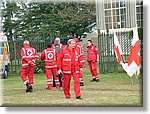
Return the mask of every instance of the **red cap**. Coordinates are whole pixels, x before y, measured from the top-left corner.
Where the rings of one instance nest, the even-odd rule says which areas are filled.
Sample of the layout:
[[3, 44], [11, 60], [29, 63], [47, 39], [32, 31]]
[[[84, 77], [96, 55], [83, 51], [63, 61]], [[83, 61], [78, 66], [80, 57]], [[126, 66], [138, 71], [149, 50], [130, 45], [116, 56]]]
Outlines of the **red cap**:
[[74, 38], [74, 39], [77, 43], [79, 41], [78, 38]]

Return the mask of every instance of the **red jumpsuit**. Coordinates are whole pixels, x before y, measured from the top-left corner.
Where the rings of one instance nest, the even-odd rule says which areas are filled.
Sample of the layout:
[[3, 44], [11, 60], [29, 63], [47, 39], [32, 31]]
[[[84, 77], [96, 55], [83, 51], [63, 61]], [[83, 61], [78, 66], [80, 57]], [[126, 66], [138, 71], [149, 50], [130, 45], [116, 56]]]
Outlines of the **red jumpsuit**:
[[77, 51], [74, 49], [71, 50], [71, 48], [70, 50], [68, 46], [62, 50], [59, 56], [58, 63], [58, 68], [62, 70], [63, 74], [63, 87], [64, 93], [66, 98], [70, 98], [71, 96], [70, 92], [70, 88], [71, 76], [73, 76], [74, 82], [74, 90], [76, 97], [76, 98], [80, 96], [81, 96], [80, 91], [80, 87], [79, 76], [78, 74], [80, 71], [78, 55]]
[[97, 56], [99, 53], [99, 52], [96, 46], [92, 45], [88, 47], [88, 52], [87, 50], [88, 54], [87, 60], [89, 65], [89, 66], [93, 79], [99, 80], [99, 78], [97, 70]]
[[[30, 83], [33, 87], [34, 82], [34, 78], [33, 80], [34, 74], [34, 65], [35, 61], [39, 58], [37, 51], [33, 48], [29, 46], [25, 46], [21, 49], [22, 63], [22, 70], [21, 77], [24, 83], [25, 84]], [[26, 77], [28, 74], [28, 80]]]
[[57, 76], [55, 75], [59, 74], [57, 72], [57, 65], [58, 53], [55, 49], [51, 48], [46, 48], [48, 49], [43, 50], [40, 59], [45, 61], [45, 66], [46, 70], [47, 82], [48, 89], [52, 89], [52, 75], [54, 75], [54, 79], [56, 86], [56, 88], [59, 88], [60, 86], [59, 80]]
[[[79, 61], [80, 63], [79, 64], [80, 66], [78, 67], [82, 68], [85, 63], [84, 61], [83, 48], [81, 44], [77, 42], [76, 43], [76, 49], [78, 53]], [[84, 82], [83, 79], [82, 71], [80, 69], [79, 77], [80, 83], [83, 83]]]

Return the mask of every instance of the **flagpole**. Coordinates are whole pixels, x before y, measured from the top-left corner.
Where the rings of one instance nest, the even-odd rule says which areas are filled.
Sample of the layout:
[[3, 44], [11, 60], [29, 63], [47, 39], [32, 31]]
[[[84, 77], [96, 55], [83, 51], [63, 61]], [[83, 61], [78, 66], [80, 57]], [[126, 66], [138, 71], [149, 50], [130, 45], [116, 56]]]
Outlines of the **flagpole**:
[[132, 77], [133, 76], [130, 77], [132, 85], [134, 84]]

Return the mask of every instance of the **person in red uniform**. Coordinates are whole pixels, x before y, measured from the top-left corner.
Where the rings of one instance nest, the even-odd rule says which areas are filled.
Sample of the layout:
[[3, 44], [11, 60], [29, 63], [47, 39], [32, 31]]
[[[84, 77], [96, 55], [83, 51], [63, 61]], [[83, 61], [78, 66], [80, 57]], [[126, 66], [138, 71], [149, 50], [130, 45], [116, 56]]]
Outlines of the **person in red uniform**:
[[47, 49], [43, 50], [40, 57], [42, 61], [43, 59], [45, 62], [46, 73], [47, 79], [47, 89], [50, 90], [52, 89], [52, 75], [54, 75], [54, 79], [56, 86], [56, 88], [59, 88], [60, 86], [59, 80], [57, 76], [56, 76], [58, 72], [57, 71], [57, 66], [58, 52], [54, 49], [52, 48], [52, 44], [50, 44], [52, 43], [48, 44]]
[[[83, 48], [81, 44], [80, 45], [78, 38], [75, 37], [74, 39], [76, 42], [76, 49], [79, 55], [78, 54], [79, 60], [80, 63], [78, 64], [82, 66], [86, 63], [84, 61]], [[79, 78], [80, 82], [80, 86], [84, 86], [83, 76], [82, 73], [82, 69], [80, 69]], [[80, 67], [80, 66], [79, 65], [79, 67]]]
[[[64, 47], [65, 46], [61, 43], [60, 42], [60, 38], [56, 38], [54, 41], [54, 44], [52, 44], [52, 48], [53, 48], [58, 52], [58, 56], [62, 50]], [[62, 87], [62, 79], [59, 75], [58, 78], [59, 76], [60, 87]], [[53, 87], [56, 87], [55, 82], [53, 79]], [[53, 78], [54, 80], [54, 75]]]
[[58, 63], [58, 70], [59, 68], [58, 73], [60, 73], [58, 74], [63, 73], [63, 86], [64, 94], [67, 99], [70, 98], [71, 98], [70, 89], [71, 76], [73, 76], [74, 82], [74, 90], [76, 98], [77, 99], [82, 99], [80, 91], [80, 86], [79, 77], [78, 73], [80, 72], [80, 68], [79, 65], [80, 67], [78, 60], [79, 62], [78, 55], [78, 54], [75, 48], [76, 44], [75, 40], [71, 39], [69, 39], [67, 43], [66, 49], [65, 47], [61, 52], [59, 56]]
[[97, 70], [97, 66], [98, 56], [99, 52], [96, 46], [94, 45], [93, 44], [91, 40], [88, 40], [87, 43], [88, 52], [87, 50], [88, 54], [87, 61], [89, 65], [90, 71], [92, 75], [92, 79], [93, 78], [90, 82], [95, 82], [93, 81], [99, 82], [99, 78]]
[[[34, 74], [34, 65], [35, 61], [39, 58], [37, 51], [32, 47], [30, 45], [29, 41], [26, 40], [23, 42], [23, 46], [21, 50], [22, 64], [22, 70], [21, 77], [24, 83], [27, 87], [26, 92], [31, 92], [33, 91], [34, 79], [33, 80]], [[28, 80], [26, 77], [28, 74]]]
[[64, 48], [64, 45], [60, 42], [60, 38], [56, 38], [54, 41], [54, 45], [53, 43], [52, 46], [54, 49], [55, 47], [56, 46], [62, 49]]

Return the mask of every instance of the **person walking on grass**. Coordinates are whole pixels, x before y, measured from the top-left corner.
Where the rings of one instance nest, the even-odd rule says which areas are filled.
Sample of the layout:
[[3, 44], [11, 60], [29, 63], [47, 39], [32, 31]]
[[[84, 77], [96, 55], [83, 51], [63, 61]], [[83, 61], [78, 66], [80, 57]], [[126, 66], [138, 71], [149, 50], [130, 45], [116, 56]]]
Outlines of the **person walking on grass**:
[[[38, 60], [39, 57], [37, 52], [35, 48], [34, 50], [34, 48], [30, 46], [30, 44], [28, 40], [26, 40], [23, 42], [23, 46], [21, 50], [22, 64], [22, 68], [21, 77], [24, 83], [25, 86], [26, 84], [26, 92], [31, 92], [33, 91], [34, 83], [34, 64], [36, 60]], [[28, 74], [28, 80], [26, 77]]]
[[[78, 38], [76, 36], [74, 39], [76, 42], [76, 47], [75, 47], [78, 53], [79, 61], [80, 63], [78, 64], [82, 66], [85, 64], [84, 59], [83, 51], [83, 47], [79, 42]], [[84, 82], [82, 73], [82, 69], [81, 67], [79, 74], [80, 86], [84, 86]], [[79, 67], [80, 67], [81, 66], [79, 66]]]
[[55, 81], [56, 87], [57, 88], [59, 89], [60, 87], [60, 85], [58, 77], [56, 75], [58, 74], [57, 69], [58, 52], [56, 50], [52, 48], [52, 43], [50, 43], [47, 45], [47, 49], [43, 50], [41, 56], [40, 55], [41, 60], [44, 60], [45, 62], [46, 73], [47, 79], [47, 89], [50, 90], [52, 89], [52, 75], [54, 75], [54, 79], [53, 80]]
[[74, 90], [76, 98], [77, 99], [82, 99], [80, 91], [80, 86], [79, 75], [78, 75], [80, 71], [80, 67], [78, 66], [80, 66], [78, 60], [79, 62], [78, 54], [75, 47], [76, 45], [76, 41], [72, 39], [69, 39], [67, 43], [66, 49], [65, 47], [61, 52], [59, 56], [58, 63], [58, 70], [59, 68], [58, 72], [59, 74], [62, 73], [63, 75], [63, 86], [64, 94], [67, 99], [71, 98], [70, 89], [71, 76], [73, 76], [74, 82]]

